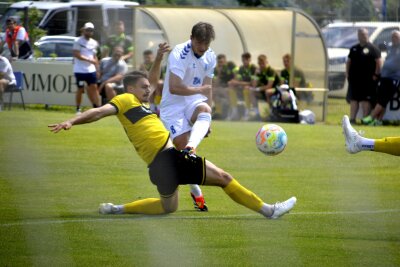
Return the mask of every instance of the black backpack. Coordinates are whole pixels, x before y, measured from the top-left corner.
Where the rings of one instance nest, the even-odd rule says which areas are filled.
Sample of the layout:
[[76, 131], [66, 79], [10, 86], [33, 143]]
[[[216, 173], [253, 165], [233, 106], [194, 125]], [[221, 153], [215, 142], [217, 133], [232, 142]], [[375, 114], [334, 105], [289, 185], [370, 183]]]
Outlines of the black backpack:
[[297, 107], [296, 96], [296, 92], [294, 88], [281, 88], [277, 87], [274, 93], [271, 97], [270, 101], [271, 109], [271, 113], [268, 121], [279, 122], [285, 122], [298, 123], [300, 122], [299, 117], [299, 112]]

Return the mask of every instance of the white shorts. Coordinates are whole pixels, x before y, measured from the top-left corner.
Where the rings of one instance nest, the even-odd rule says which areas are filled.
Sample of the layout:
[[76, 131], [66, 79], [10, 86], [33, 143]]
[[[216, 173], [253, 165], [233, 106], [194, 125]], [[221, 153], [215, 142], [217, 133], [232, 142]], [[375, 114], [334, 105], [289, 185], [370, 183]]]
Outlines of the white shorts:
[[172, 140], [176, 137], [181, 135], [187, 132], [191, 131], [192, 127], [191, 118], [196, 108], [201, 105], [209, 105], [202, 100], [197, 100], [185, 105], [174, 105], [167, 108], [161, 108], [160, 117], [165, 127], [170, 133]]

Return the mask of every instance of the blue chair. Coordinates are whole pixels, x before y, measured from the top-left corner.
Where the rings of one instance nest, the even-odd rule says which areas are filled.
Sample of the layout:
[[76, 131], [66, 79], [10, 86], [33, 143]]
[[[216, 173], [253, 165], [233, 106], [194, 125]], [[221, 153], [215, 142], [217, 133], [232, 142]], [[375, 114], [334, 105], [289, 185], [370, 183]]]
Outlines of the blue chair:
[[24, 110], [25, 110], [25, 106], [24, 101], [23, 94], [22, 92], [24, 88], [23, 87], [23, 72], [16, 71], [15, 73], [14, 71], [14, 75], [16, 79], [16, 84], [14, 85], [9, 85], [9, 86], [5, 88], [5, 92], [9, 92], [10, 93], [9, 106], [9, 111], [11, 108], [13, 94], [14, 92], [18, 93], [19, 92], [20, 94]]

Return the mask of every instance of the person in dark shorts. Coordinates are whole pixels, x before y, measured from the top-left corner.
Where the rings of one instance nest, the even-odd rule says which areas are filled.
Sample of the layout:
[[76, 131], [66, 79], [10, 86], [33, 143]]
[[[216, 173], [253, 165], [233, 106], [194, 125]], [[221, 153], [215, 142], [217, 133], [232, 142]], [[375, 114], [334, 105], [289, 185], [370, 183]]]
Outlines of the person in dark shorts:
[[76, 96], [76, 113], [79, 114], [81, 113], [81, 108], [82, 96], [84, 92], [85, 84], [87, 85], [87, 94], [89, 99], [94, 107], [100, 106], [100, 98], [98, 93], [97, 84], [97, 78], [98, 60], [97, 56], [98, 42], [92, 38], [94, 31], [94, 26], [92, 22], [88, 22], [84, 24], [82, 31], [82, 35], [76, 39], [73, 45], [73, 51], [74, 61], [73, 70], [76, 80], [77, 87]]
[[350, 119], [351, 123], [355, 123], [356, 116], [361, 105], [363, 112], [363, 116], [367, 116], [370, 112], [375, 100], [377, 79], [378, 80], [382, 63], [380, 50], [369, 41], [368, 30], [364, 28], [360, 28], [358, 31], [359, 44], [352, 47], [351, 46], [346, 65], [346, 73], [349, 85], [347, 95], [347, 100], [350, 101]]
[[170, 49], [166, 43], [160, 44], [157, 58], [151, 69], [148, 79], [146, 74], [140, 71], [132, 72], [125, 76], [123, 82], [126, 93], [116, 96], [108, 103], [101, 107], [88, 110], [77, 116], [63, 122], [49, 125], [52, 132], [56, 133], [62, 130], [68, 130], [74, 125], [90, 123], [111, 115], [116, 115], [124, 129], [127, 136], [139, 155], [149, 167], [150, 180], [157, 186], [159, 198], [145, 198], [121, 205], [115, 205], [111, 203], [101, 203], [99, 209], [100, 214], [144, 214], [153, 215], [171, 213], [176, 211], [178, 207], [178, 189], [181, 184], [201, 184], [221, 187], [226, 194], [234, 201], [270, 219], [276, 219], [290, 211], [296, 203], [297, 199], [293, 196], [286, 201], [270, 205], [264, 202], [255, 194], [243, 186], [229, 174], [209, 161], [186, 150], [177, 150], [173, 145], [170, 134], [161, 121], [145, 104], [148, 100], [151, 93], [157, 85], [160, 72], [160, 64], [162, 60], [162, 55]]
[[363, 124], [373, 125], [377, 126], [382, 124], [382, 120], [386, 110], [386, 106], [395, 94], [399, 90], [400, 78], [400, 31], [393, 31], [391, 37], [392, 41], [392, 45], [389, 47], [388, 54], [383, 65], [381, 73], [381, 77], [378, 85], [377, 94], [377, 103], [375, 107], [369, 116], [363, 118], [362, 121]]

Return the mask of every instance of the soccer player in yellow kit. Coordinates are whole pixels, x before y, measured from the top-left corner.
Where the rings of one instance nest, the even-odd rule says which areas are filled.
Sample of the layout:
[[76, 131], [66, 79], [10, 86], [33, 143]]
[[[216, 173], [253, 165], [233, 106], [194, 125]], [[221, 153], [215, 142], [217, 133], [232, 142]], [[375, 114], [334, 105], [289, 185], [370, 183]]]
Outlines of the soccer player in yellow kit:
[[160, 44], [156, 60], [149, 74], [149, 80], [144, 72], [133, 72], [125, 76], [123, 82], [126, 93], [116, 96], [107, 104], [101, 107], [88, 110], [77, 116], [63, 122], [49, 125], [52, 132], [57, 133], [62, 130], [68, 130], [74, 125], [89, 123], [99, 120], [105, 116], [116, 115], [138, 154], [148, 165], [151, 182], [156, 185], [159, 193], [159, 198], [148, 198], [121, 205], [115, 205], [111, 203], [100, 203], [99, 213], [104, 214], [164, 214], [176, 211], [178, 207], [178, 189], [181, 184], [193, 184], [217, 186], [221, 187], [228, 196], [238, 203], [269, 218], [274, 219], [279, 217], [290, 211], [296, 203], [296, 198], [292, 197], [284, 202], [273, 204], [268, 204], [264, 202], [256, 195], [238, 183], [231, 175], [204, 158], [183, 150], [176, 150], [173, 145], [168, 132], [159, 118], [144, 105], [157, 84], [161, 61], [164, 53], [168, 51], [169, 47], [166, 43]]
[[384, 153], [393, 155], [400, 156], [400, 137], [387, 137], [379, 139], [371, 139], [363, 137], [351, 126], [349, 118], [347, 115], [344, 115], [342, 122], [343, 133], [345, 136], [345, 142], [347, 151], [352, 154], [357, 153], [361, 151], [372, 151]]

